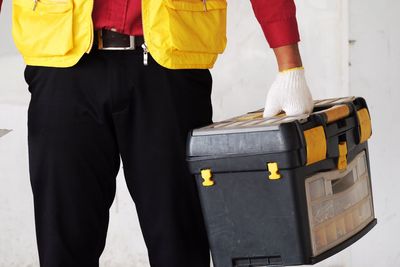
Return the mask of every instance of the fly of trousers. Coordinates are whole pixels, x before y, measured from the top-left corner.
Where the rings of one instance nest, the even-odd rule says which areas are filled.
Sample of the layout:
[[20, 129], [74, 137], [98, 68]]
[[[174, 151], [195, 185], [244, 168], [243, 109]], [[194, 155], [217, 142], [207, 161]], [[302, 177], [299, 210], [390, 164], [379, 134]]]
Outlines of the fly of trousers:
[[36, 237], [41, 267], [99, 267], [99, 258], [104, 249], [109, 219], [109, 210], [115, 195], [117, 174], [122, 160], [124, 175], [129, 192], [135, 204], [143, 236], [148, 250], [149, 260], [152, 267], [209, 267], [209, 248], [201, 209], [194, 178], [189, 171], [185, 159], [187, 135], [189, 130], [212, 123], [211, 89], [212, 79], [209, 69], [191, 69], [173, 70], [162, 67], [149, 56], [149, 66], [143, 66], [143, 55], [141, 50], [117, 51], [92, 50], [89, 54], [85, 54], [76, 65], [66, 68], [58, 68], [26, 65], [24, 75], [31, 97], [28, 109], [28, 143], [30, 182], [33, 194]]

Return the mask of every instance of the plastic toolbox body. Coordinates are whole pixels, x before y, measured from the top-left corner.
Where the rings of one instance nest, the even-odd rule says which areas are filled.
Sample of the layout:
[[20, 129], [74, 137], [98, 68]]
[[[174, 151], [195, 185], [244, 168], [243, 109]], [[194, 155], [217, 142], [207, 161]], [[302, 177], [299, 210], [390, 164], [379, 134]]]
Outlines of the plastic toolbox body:
[[189, 137], [187, 152], [190, 169], [195, 176], [204, 215], [213, 261], [215, 267], [247, 266], [271, 266], [312, 264], [320, 261], [338, 252], [356, 241], [369, 231], [377, 223], [374, 214], [370, 176], [369, 157], [367, 140], [372, 133], [370, 119], [366, 103], [363, 98], [350, 97], [316, 101], [314, 111], [310, 116], [293, 118], [281, 116], [270, 119], [263, 119], [260, 111], [251, 113], [205, 127], [193, 130]]

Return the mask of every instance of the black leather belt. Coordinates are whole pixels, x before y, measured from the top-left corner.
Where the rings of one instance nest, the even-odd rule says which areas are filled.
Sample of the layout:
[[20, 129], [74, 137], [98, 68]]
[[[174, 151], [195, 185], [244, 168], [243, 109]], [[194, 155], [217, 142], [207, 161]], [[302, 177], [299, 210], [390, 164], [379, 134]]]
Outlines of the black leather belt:
[[144, 42], [144, 37], [141, 35], [133, 36], [120, 33], [113, 30], [104, 29], [95, 30], [94, 39], [94, 47], [100, 50], [133, 50], [141, 47]]

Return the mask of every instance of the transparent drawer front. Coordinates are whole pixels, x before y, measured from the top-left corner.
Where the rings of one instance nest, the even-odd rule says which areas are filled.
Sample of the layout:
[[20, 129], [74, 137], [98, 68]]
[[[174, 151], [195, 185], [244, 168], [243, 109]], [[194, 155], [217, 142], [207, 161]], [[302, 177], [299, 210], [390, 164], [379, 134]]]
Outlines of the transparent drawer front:
[[374, 216], [367, 164], [365, 151], [363, 151], [350, 163], [345, 171], [334, 170], [327, 172], [322, 172], [306, 179], [305, 183], [307, 196], [307, 200], [313, 255], [315, 256], [337, 245], [355, 234], [373, 220]]

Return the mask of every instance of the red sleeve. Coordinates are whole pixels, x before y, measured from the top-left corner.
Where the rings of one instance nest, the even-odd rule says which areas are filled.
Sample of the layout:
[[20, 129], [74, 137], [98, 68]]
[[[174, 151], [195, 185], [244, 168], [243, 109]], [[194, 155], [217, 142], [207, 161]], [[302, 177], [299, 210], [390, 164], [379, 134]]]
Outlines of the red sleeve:
[[254, 12], [263, 30], [265, 36], [271, 48], [292, 44], [299, 42], [300, 40], [296, 16], [296, 8], [293, 0], [251, 0]]
[[3, 0], [0, 0], [0, 10], [1, 12], [2, 2]]

